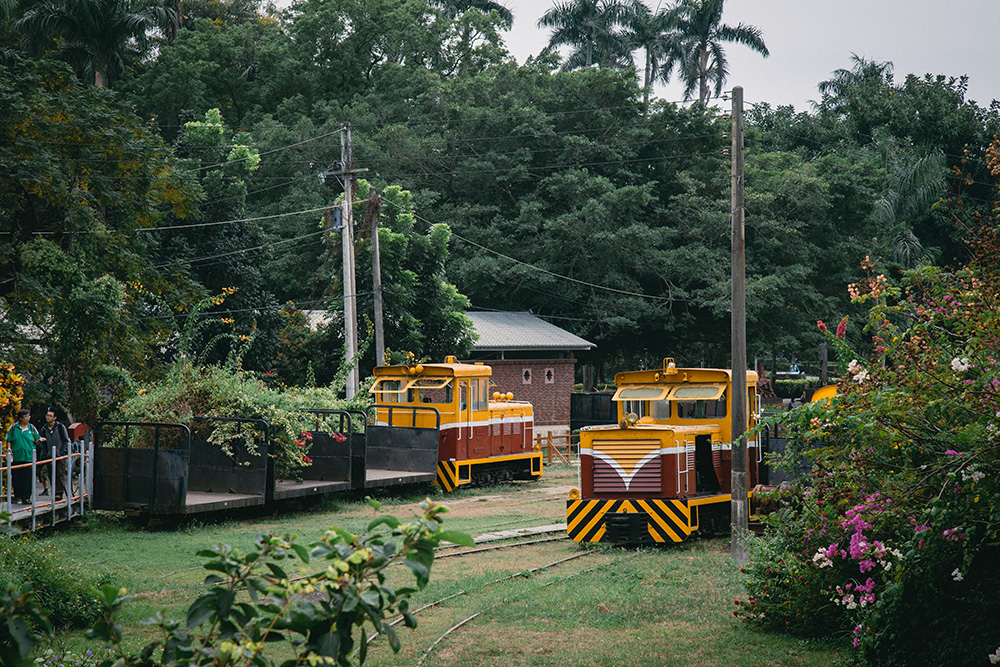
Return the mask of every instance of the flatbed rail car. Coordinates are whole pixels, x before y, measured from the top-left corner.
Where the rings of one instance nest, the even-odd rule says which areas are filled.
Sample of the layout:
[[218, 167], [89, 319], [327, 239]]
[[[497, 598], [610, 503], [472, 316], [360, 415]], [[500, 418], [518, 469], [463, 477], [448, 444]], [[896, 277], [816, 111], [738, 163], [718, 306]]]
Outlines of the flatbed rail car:
[[377, 367], [374, 372], [376, 380], [370, 391], [377, 401], [373, 408], [376, 427], [431, 427], [436, 419], [439, 434], [437, 448], [437, 483], [447, 493], [470, 483], [478, 485], [513, 480], [536, 480], [542, 476], [542, 452], [533, 444], [533, 410], [530, 402], [514, 401], [511, 393], [490, 392], [491, 367], [481, 364], [462, 364], [449, 355], [443, 363], [432, 363]]
[[[274, 472], [269, 425], [260, 419], [218, 418], [195, 418], [206, 427], [195, 432], [185, 424], [137, 422], [101, 422], [96, 430], [94, 504], [97, 509], [144, 514], [175, 515], [194, 514], [269, 505], [276, 501], [378, 487], [433, 482], [437, 461], [437, 428], [399, 426], [393, 430], [370, 427], [360, 433], [360, 424], [368, 420], [364, 412], [320, 409], [303, 411], [312, 423], [310, 457], [313, 463], [298, 470], [295, 479], [279, 479]], [[242, 424], [256, 434], [250, 446], [238, 445], [228, 453], [206, 439], [209, 430], [225, 423]]]
[[[756, 393], [757, 374], [748, 370], [746, 388], [734, 391], [729, 369], [677, 368], [669, 357], [661, 369], [620, 373], [616, 376], [618, 424], [585, 427], [580, 434], [580, 489], [573, 489], [567, 502], [567, 533], [576, 542], [649, 543], [680, 543], [699, 531], [728, 528], [730, 519], [732, 442], [730, 416], [733, 399], [746, 401], [749, 428], [753, 429], [761, 415]], [[758, 484], [762, 459], [762, 441], [754, 439], [747, 442], [749, 489]]]

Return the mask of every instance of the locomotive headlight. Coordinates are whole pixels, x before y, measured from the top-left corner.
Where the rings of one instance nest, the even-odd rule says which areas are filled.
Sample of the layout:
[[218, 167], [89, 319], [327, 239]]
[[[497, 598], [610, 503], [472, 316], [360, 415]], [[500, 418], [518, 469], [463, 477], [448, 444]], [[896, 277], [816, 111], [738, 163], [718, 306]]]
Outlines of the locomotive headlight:
[[637, 414], [632, 412], [630, 412], [625, 414], [624, 418], [620, 421], [619, 426], [620, 428], [625, 429], [635, 425], [638, 421], [639, 418]]
[[576, 488], [572, 488], [569, 492], [569, 500], [580, 500], [580, 491]]

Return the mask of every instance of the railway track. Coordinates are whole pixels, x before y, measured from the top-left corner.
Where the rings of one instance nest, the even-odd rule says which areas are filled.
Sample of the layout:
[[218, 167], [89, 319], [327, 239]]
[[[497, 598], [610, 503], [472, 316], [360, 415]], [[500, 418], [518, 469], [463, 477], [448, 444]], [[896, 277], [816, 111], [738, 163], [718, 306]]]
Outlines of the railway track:
[[[511, 600], [507, 598], [502, 602], [496, 603], [466, 617], [453, 625], [428, 646], [415, 664], [419, 667], [443, 641], [484, 613], [496, 608], [501, 604], [509, 604]], [[517, 599], [525, 599], [552, 585], [563, 583], [571, 579], [591, 573], [635, 557], [635, 554], [622, 558], [618, 558], [606, 563], [545, 582], [528, 590]], [[529, 573], [589, 555], [596, 552], [587, 551], [568, 558], [553, 562], [545, 566], [507, 577], [490, 583], [497, 583], [508, 580], [517, 576], [525, 576]], [[446, 599], [461, 595], [455, 594]], [[431, 604], [439, 604], [443, 600]], [[432, 605], [425, 605], [422, 609]]]
[[[479, 588], [485, 588], [518, 578], [523, 578], [545, 570], [565, 563], [592, 555], [594, 551], [584, 551], [565, 558], [559, 559], [538, 567], [520, 571], [485, 583]], [[414, 615], [423, 611], [440, 605], [449, 600], [463, 596], [468, 595], [468, 591], [462, 590], [424, 605], [411, 612]], [[394, 626], [403, 621], [405, 617], [400, 616], [387, 624], [390, 626]], [[366, 643], [370, 644], [378, 637], [378, 633], [367, 636]], [[564, 538], [551, 538], [543, 541], [551, 541], [555, 539], [566, 539]], [[470, 551], [458, 555], [467, 555], [476, 551]], [[523, 546], [523, 544], [515, 544], [510, 546]]]

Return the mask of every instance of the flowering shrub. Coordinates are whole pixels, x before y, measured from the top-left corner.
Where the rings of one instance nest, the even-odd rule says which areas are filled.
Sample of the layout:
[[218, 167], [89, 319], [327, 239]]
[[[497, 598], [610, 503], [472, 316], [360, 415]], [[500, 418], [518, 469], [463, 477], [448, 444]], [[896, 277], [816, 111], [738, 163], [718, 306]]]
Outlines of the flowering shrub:
[[5, 433], [13, 423], [17, 412], [20, 408], [23, 395], [23, 388], [24, 382], [23, 377], [16, 373], [13, 364], [2, 360], [0, 364], [0, 428]]
[[[880, 274], [850, 286], [853, 301], [871, 306], [865, 332], [871, 337], [867, 355], [850, 348], [846, 338], [824, 332], [841, 359], [852, 359], [834, 397], [775, 417], [787, 422], [790, 435], [789, 462], [803, 455], [812, 463], [808, 486], [801, 488], [799, 498], [766, 519], [771, 530], [751, 546], [751, 563], [746, 567], [748, 598], [737, 602], [736, 615], [759, 625], [814, 636], [839, 635], [869, 664], [984, 664], [1000, 645], [1000, 574], [994, 564], [1000, 561], [1000, 270], [997, 235], [989, 229], [977, 238], [977, 261], [964, 270], [950, 273], [927, 266], [907, 273], [900, 285]], [[873, 274], [876, 263], [867, 257], [864, 268]]]

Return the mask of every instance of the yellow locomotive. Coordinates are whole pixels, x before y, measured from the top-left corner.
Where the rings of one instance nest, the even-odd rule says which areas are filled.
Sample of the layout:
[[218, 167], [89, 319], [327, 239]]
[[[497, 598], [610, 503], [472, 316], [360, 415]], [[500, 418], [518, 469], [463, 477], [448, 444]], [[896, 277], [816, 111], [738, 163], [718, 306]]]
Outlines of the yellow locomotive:
[[490, 381], [492, 369], [484, 364], [462, 364], [449, 355], [443, 363], [433, 363], [379, 367], [374, 370], [376, 381], [371, 390], [375, 398], [375, 426], [435, 430], [433, 447], [437, 460], [437, 484], [448, 493], [463, 485], [492, 483], [510, 480], [535, 480], [542, 476], [542, 453], [533, 445], [533, 411], [531, 403], [513, 400], [512, 393], [491, 392]]
[[[761, 415], [756, 393], [757, 373], [748, 370], [746, 388], [734, 393], [729, 369], [677, 368], [669, 357], [660, 369], [616, 374], [618, 424], [586, 427], [580, 433], [580, 488], [572, 490], [567, 505], [567, 532], [576, 542], [651, 543], [680, 543], [699, 530], [729, 525], [731, 458], [733, 454], [730, 416], [733, 400], [746, 400], [749, 428], [753, 428]], [[749, 489], [758, 484], [762, 453], [761, 441], [753, 439], [743, 451], [748, 457]]]

